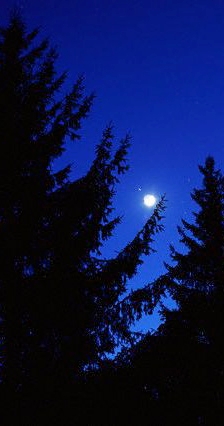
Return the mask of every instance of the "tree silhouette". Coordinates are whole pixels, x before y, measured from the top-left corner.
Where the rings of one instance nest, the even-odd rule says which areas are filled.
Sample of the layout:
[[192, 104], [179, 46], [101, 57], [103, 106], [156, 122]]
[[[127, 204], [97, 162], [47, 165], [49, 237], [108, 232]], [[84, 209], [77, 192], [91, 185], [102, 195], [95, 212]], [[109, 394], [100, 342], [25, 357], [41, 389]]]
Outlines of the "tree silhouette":
[[[224, 329], [224, 254], [223, 250], [224, 244], [224, 178], [220, 170], [215, 170], [215, 163], [213, 157], [207, 157], [204, 166], [198, 166], [203, 178], [203, 184], [202, 189], [195, 189], [192, 194], [192, 199], [197, 203], [198, 209], [194, 214], [195, 220], [192, 224], [182, 219], [182, 227], [178, 228], [181, 243], [185, 246], [186, 253], [180, 253], [171, 246], [171, 257], [175, 266], [167, 265], [168, 272], [165, 280], [170, 293], [177, 304], [177, 309], [172, 312], [164, 307], [162, 311], [165, 319], [165, 325], [161, 327], [162, 333], [170, 333], [180, 340], [183, 348], [182, 353], [188, 354], [185, 360], [185, 371], [186, 375], [183, 381], [183, 390], [186, 391], [187, 387], [192, 390], [190, 395], [192, 406], [194, 397], [195, 411], [200, 422], [217, 422], [216, 416], [219, 416], [223, 406], [223, 361], [224, 349], [222, 336]], [[183, 397], [182, 402], [186, 402]]]
[[147, 334], [140, 343], [125, 356], [123, 365], [129, 363], [129, 383], [135, 393], [135, 400], [139, 402], [147, 397], [147, 403], [141, 413], [147, 414], [148, 410], [155, 416], [152, 424], [182, 424], [186, 425], [213, 424], [221, 425], [223, 417], [224, 396], [223, 392], [224, 350], [223, 340], [224, 314], [224, 278], [223, 271], [224, 223], [224, 178], [220, 170], [216, 170], [213, 157], [207, 157], [204, 166], [198, 166], [203, 178], [203, 184], [201, 189], [195, 189], [192, 194], [192, 199], [197, 203], [197, 209], [194, 213], [194, 223], [182, 220], [182, 227], [178, 227], [181, 242], [184, 247], [183, 251], [178, 251], [171, 245], [171, 256], [173, 263], [167, 266], [167, 273], [147, 288], [157, 299], [162, 296], [171, 295], [176, 304], [176, 309], [170, 309], [161, 301], [161, 312], [164, 321], [154, 335]]
[[2, 350], [2, 384], [8, 392], [30, 392], [31, 387], [48, 392], [59, 383], [65, 393], [66, 384], [74, 382], [86, 365], [97, 365], [106, 352], [113, 353], [117, 344], [132, 342], [136, 335], [130, 331], [130, 325], [145, 312], [152, 311], [154, 306], [152, 298], [138, 290], [125, 297], [127, 289], [127, 280], [135, 275], [144, 255], [150, 255], [153, 236], [163, 228], [160, 222], [164, 204], [163, 198], [157, 205], [152, 215], [132, 241], [114, 258], [106, 260], [100, 255], [103, 242], [109, 238], [120, 221], [121, 217], [112, 217], [112, 201], [119, 178], [128, 168], [126, 159], [130, 141], [129, 135], [122, 139], [114, 154], [112, 125], [107, 127], [96, 150], [95, 159], [86, 175], [74, 181], [70, 180], [71, 165], [55, 172], [54, 160], [60, 157], [66, 148], [66, 143], [80, 138], [79, 132], [82, 121], [88, 115], [94, 96], [84, 96], [83, 79], [79, 78], [69, 93], [61, 98], [59, 93], [67, 74], [57, 75], [55, 67], [56, 51], [50, 48], [48, 40], [37, 43], [38, 29], [29, 33], [21, 17], [14, 13], [7, 27], [0, 30], [0, 140], [1, 146], [0, 169], [1, 176], [0, 187], [0, 291]]

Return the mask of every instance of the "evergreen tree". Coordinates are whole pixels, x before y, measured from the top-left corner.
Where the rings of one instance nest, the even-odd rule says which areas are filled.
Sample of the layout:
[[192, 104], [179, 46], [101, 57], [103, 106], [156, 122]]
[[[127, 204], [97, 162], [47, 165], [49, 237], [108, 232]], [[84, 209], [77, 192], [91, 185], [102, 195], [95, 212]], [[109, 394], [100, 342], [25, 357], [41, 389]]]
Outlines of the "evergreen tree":
[[[182, 226], [178, 228], [183, 250], [178, 252], [172, 245], [171, 250], [172, 265], [165, 264], [168, 272], [147, 288], [156, 298], [170, 295], [176, 303], [176, 309], [170, 309], [161, 302], [161, 313], [164, 321], [153, 336], [147, 335], [130, 354], [130, 362], [133, 373], [132, 386], [136, 389], [140, 382], [142, 394], [144, 385], [148, 391], [148, 406], [154, 402], [161, 416], [158, 424], [178, 424], [186, 425], [212, 424], [221, 425], [219, 417], [223, 419], [224, 396], [223, 392], [224, 350], [223, 340], [224, 322], [224, 178], [220, 170], [216, 170], [213, 157], [207, 157], [204, 166], [198, 166], [203, 178], [203, 184], [201, 189], [195, 189], [192, 194], [192, 198], [197, 205], [193, 224], [182, 219]], [[139, 393], [135, 400], [142, 399]]]
[[[177, 310], [188, 323], [189, 327], [194, 331], [194, 338], [207, 344], [222, 346], [222, 340], [220, 332], [223, 326], [224, 290], [224, 254], [223, 250], [224, 244], [224, 178], [220, 170], [216, 170], [213, 157], [208, 157], [204, 166], [199, 166], [199, 169], [203, 176], [203, 185], [202, 189], [195, 189], [192, 194], [192, 199], [198, 204], [198, 209], [194, 214], [195, 222], [192, 224], [182, 219], [182, 227], [178, 227], [180, 238], [180, 242], [185, 246], [185, 252], [180, 253], [171, 246], [171, 255], [174, 265], [166, 265], [168, 272], [164, 281], [167, 281], [167, 287], [171, 294], [177, 305]], [[169, 318], [169, 310], [163, 310], [165, 317]]]
[[[184, 220], [178, 229], [183, 250], [178, 252], [172, 245], [171, 250], [172, 265], [166, 264], [167, 272], [142, 290], [144, 293], [148, 291], [152, 300], [157, 304], [160, 299], [163, 322], [153, 335], [149, 333], [129, 351], [125, 350], [119, 357], [117, 372], [117, 386], [126, 388], [127, 400], [135, 401], [135, 418], [140, 424], [177, 425], [219, 425], [223, 424], [224, 390], [223, 372], [224, 368], [224, 346], [223, 341], [224, 325], [224, 177], [220, 170], [216, 169], [213, 157], [208, 157], [203, 166], [198, 166], [203, 178], [202, 189], [195, 189], [192, 193], [192, 199], [197, 203], [197, 210], [193, 213], [195, 222], [191, 223]], [[164, 302], [164, 296], [171, 296], [176, 303], [176, 309], [169, 309]], [[119, 402], [115, 397], [114, 406], [119, 406]], [[134, 413], [130, 416], [134, 419]]]
[[172, 311], [163, 306], [162, 311], [165, 321], [160, 330], [163, 336], [175, 339], [174, 347], [179, 353], [179, 367], [175, 373], [177, 386], [175, 390], [180, 399], [175, 401], [187, 412], [193, 414], [196, 424], [219, 424], [218, 417], [223, 416], [224, 396], [223, 390], [224, 352], [223, 338], [224, 328], [224, 195], [224, 177], [220, 170], [216, 170], [213, 157], [207, 157], [204, 166], [198, 166], [203, 178], [203, 185], [201, 189], [195, 189], [192, 194], [192, 199], [197, 203], [198, 209], [194, 214], [195, 220], [193, 224], [182, 219], [182, 227], [179, 227], [180, 241], [185, 247], [185, 252], [180, 253], [171, 246], [171, 255], [174, 265], [167, 265], [168, 272], [161, 280], [177, 304], [177, 308]]
[[135, 275], [144, 255], [148, 255], [152, 250], [151, 246], [154, 234], [163, 228], [160, 222], [165, 201], [159, 202], [152, 215], [132, 241], [114, 258], [107, 260], [102, 259], [101, 248], [103, 242], [109, 238], [120, 221], [120, 217], [112, 217], [112, 200], [119, 177], [128, 169], [126, 158], [130, 140], [129, 135], [122, 139], [114, 155], [112, 127], [108, 125], [96, 150], [95, 159], [86, 175], [74, 181], [70, 179], [70, 165], [55, 173], [53, 161], [63, 154], [66, 142], [78, 139], [82, 120], [88, 116], [94, 95], [85, 97], [82, 78], [78, 79], [70, 93], [60, 99], [60, 90], [67, 75], [57, 76], [55, 68], [56, 52], [50, 48], [47, 40], [34, 44], [39, 31], [28, 32], [20, 16], [14, 13], [8, 26], [0, 31], [0, 142], [1, 146], [0, 169], [0, 251], [1, 326], [3, 347], [2, 362], [2, 383], [7, 385], [9, 391], [22, 389], [26, 386], [53, 388], [57, 380], [64, 383], [72, 381], [87, 364], [96, 365], [106, 352], [113, 353], [117, 344], [131, 342], [134, 336], [129, 327], [143, 312], [153, 310], [153, 301], [148, 295], [134, 292], [122, 301], [127, 289], [127, 280]]

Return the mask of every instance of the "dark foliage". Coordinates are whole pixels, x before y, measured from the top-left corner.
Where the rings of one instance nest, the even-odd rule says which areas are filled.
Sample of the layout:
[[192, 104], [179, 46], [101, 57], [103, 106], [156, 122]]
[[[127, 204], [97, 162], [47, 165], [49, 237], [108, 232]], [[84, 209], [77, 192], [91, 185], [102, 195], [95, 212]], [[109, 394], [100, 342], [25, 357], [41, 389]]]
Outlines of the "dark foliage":
[[131, 394], [128, 398], [136, 401], [136, 425], [138, 418], [139, 424], [180, 425], [219, 425], [223, 424], [224, 406], [224, 346], [223, 342], [224, 322], [224, 277], [223, 273], [224, 257], [224, 179], [222, 173], [215, 169], [214, 159], [208, 156], [204, 166], [199, 167], [203, 177], [203, 184], [202, 189], [193, 190], [192, 197], [198, 207], [194, 215], [194, 223], [182, 222], [182, 227], [177, 228], [185, 251], [179, 252], [171, 247], [172, 265], [167, 265], [167, 273], [159, 278], [154, 285], [148, 287], [150, 292], [157, 299], [165, 295], [170, 294], [176, 303], [176, 308], [172, 310], [167, 308], [161, 301], [161, 312], [164, 321], [154, 335], [148, 335], [130, 351], [125, 351], [119, 361], [120, 365], [117, 370], [118, 376], [127, 373], [124, 383], [128, 388]]
[[[75, 413], [80, 400], [77, 393], [77, 385], [85, 368], [99, 366], [105, 353], [112, 353], [118, 344], [127, 344], [135, 341], [135, 335], [130, 330], [130, 325], [145, 312], [151, 312], [155, 305], [150, 293], [137, 291], [126, 297], [127, 280], [135, 275], [144, 255], [150, 255], [153, 236], [163, 228], [160, 222], [165, 201], [159, 202], [154, 212], [140, 232], [115, 258], [104, 260], [101, 255], [101, 246], [113, 233], [115, 228], [120, 222], [120, 217], [112, 217], [112, 200], [119, 178], [128, 168], [126, 160], [130, 140], [129, 135], [122, 139], [114, 154], [112, 126], [107, 127], [97, 148], [95, 159], [87, 174], [78, 180], [70, 181], [70, 165], [55, 173], [53, 161], [62, 155], [68, 141], [78, 140], [82, 121], [88, 115], [94, 96], [84, 96], [83, 81], [80, 77], [67, 95], [60, 98], [60, 90], [67, 75], [57, 76], [55, 68], [56, 52], [50, 48], [48, 40], [37, 43], [39, 30], [28, 33], [22, 19], [14, 13], [8, 26], [0, 31], [0, 142], [1, 146], [0, 169], [0, 292], [2, 351], [1, 386], [2, 395], [21, 410], [21, 415], [30, 412], [37, 423], [43, 424], [44, 413], [51, 412], [56, 419], [69, 410], [70, 400]], [[20, 422], [25, 425], [25, 417]]]

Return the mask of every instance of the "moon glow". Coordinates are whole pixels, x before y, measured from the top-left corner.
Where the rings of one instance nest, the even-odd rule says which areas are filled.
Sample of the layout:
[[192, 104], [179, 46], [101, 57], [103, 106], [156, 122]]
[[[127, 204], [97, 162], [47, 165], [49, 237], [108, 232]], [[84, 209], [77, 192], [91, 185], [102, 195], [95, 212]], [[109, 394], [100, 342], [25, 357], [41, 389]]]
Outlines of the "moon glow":
[[156, 203], [156, 199], [154, 195], [148, 194], [144, 196], [144, 205], [148, 207], [153, 207]]

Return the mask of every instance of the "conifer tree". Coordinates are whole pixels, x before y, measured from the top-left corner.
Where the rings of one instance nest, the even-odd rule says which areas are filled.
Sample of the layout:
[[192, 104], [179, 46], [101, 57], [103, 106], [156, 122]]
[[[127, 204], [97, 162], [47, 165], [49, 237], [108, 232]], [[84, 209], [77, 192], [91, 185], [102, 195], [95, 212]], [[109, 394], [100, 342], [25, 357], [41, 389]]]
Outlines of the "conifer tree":
[[[182, 219], [182, 227], [178, 227], [181, 242], [185, 248], [184, 252], [179, 252], [171, 245], [171, 255], [174, 265], [167, 265], [168, 272], [166, 276], [169, 291], [177, 304], [177, 310], [187, 317], [191, 324], [191, 328], [195, 330], [195, 339], [201, 340], [210, 344], [221, 344], [220, 331], [223, 325], [224, 289], [224, 254], [223, 250], [224, 244], [224, 178], [220, 170], [216, 170], [213, 157], [208, 157], [204, 166], [199, 166], [199, 169], [203, 176], [203, 185], [202, 189], [195, 189], [192, 194], [192, 198], [197, 204], [198, 208], [194, 215], [195, 219], [194, 223], [190, 223]], [[165, 316], [169, 316], [169, 311], [164, 310]]]
[[95, 159], [86, 175], [74, 181], [70, 179], [70, 165], [56, 172], [54, 168], [54, 160], [60, 157], [65, 149], [65, 142], [78, 140], [82, 121], [88, 115], [94, 96], [84, 96], [83, 79], [79, 78], [69, 93], [60, 99], [60, 91], [67, 75], [57, 76], [55, 67], [56, 51], [50, 48], [48, 40], [37, 43], [38, 30], [28, 32], [22, 18], [14, 13], [8, 26], [0, 31], [0, 142], [1, 146], [0, 169], [0, 267], [1, 326], [3, 346], [2, 363], [2, 382], [11, 390], [23, 388], [24, 384], [38, 386], [38, 381], [45, 380], [44, 386], [50, 383], [54, 387], [55, 377], [65, 381], [74, 379], [86, 364], [96, 364], [106, 352], [112, 353], [117, 344], [130, 342], [134, 337], [129, 327], [142, 313], [153, 309], [153, 301], [147, 294], [133, 293], [121, 301], [127, 289], [127, 280], [135, 275], [144, 255], [150, 254], [154, 234], [162, 229], [160, 222], [164, 204], [163, 199], [158, 203], [152, 215], [132, 241], [114, 258], [102, 260], [101, 249], [103, 242], [109, 238], [120, 221], [121, 217], [112, 217], [112, 201], [119, 178], [128, 168], [126, 159], [130, 141], [129, 135], [122, 139], [113, 155], [113, 134], [111, 125], [107, 127], [97, 148]]
[[[148, 334], [128, 352], [124, 352], [118, 372], [117, 384], [126, 375], [122, 385], [131, 390], [127, 398], [136, 401], [136, 405], [141, 404], [141, 409], [137, 415], [144, 419], [148, 417], [153, 424], [178, 425], [222, 424], [223, 419], [224, 395], [224, 382], [223, 378], [224, 364], [224, 346], [223, 341], [224, 325], [224, 177], [220, 170], [215, 169], [215, 163], [213, 157], [208, 157], [203, 166], [198, 166], [203, 178], [202, 188], [193, 190], [192, 197], [198, 207], [193, 214], [194, 219], [192, 223], [184, 220], [178, 229], [183, 250], [177, 250], [171, 245], [171, 264], [166, 264], [167, 272], [142, 290], [151, 294], [152, 299], [160, 300], [163, 322], [153, 335]], [[175, 309], [168, 308], [164, 301], [164, 296], [170, 295], [176, 303]]]
[[177, 308], [173, 311], [163, 307], [162, 311], [165, 321], [160, 331], [163, 335], [175, 339], [175, 350], [181, 354], [182, 360], [175, 372], [177, 386], [175, 390], [175, 395], [179, 395], [180, 400], [175, 402], [187, 412], [195, 415], [191, 421], [201, 422], [205, 424], [220, 424], [218, 420], [219, 416], [223, 417], [224, 395], [223, 391], [224, 351], [223, 337], [224, 329], [224, 197], [224, 177], [220, 170], [215, 169], [215, 163], [213, 157], [207, 157], [204, 166], [198, 166], [203, 178], [203, 185], [201, 189], [195, 189], [192, 194], [192, 199], [196, 202], [198, 209], [194, 214], [195, 220], [193, 224], [182, 219], [182, 227], [178, 228], [181, 243], [185, 246], [185, 252], [180, 253], [171, 246], [171, 255], [174, 265], [167, 265], [167, 275], [161, 279], [177, 304]]
[[[183, 250], [179, 252], [171, 245], [171, 253], [172, 265], [166, 264], [167, 273], [159, 278], [150, 290], [156, 298], [169, 294], [176, 303], [176, 309], [170, 309], [161, 302], [161, 313], [164, 321], [154, 336], [146, 336], [132, 354], [132, 367], [136, 366], [137, 376], [143, 378], [149, 390], [149, 400], [153, 401], [153, 393], [156, 392], [158, 410], [167, 414], [161, 420], [162, 424], [220, 424], [218, 418], [223, 415], [224, 397], [223, 389], [224, 353], [223, 336], [224, 326], [224, 177], [220, 170], [215, 169], [215, 163], [213, 157], [207, 157], [204, 165], [199, 167], [203, 180], [202, 189], [194, 189], [191, 196], [197, 205], [193, 224], [182, 219], [182, 226], [178, 228]], [[145, 368], [146, 360], [153, 368]]]

